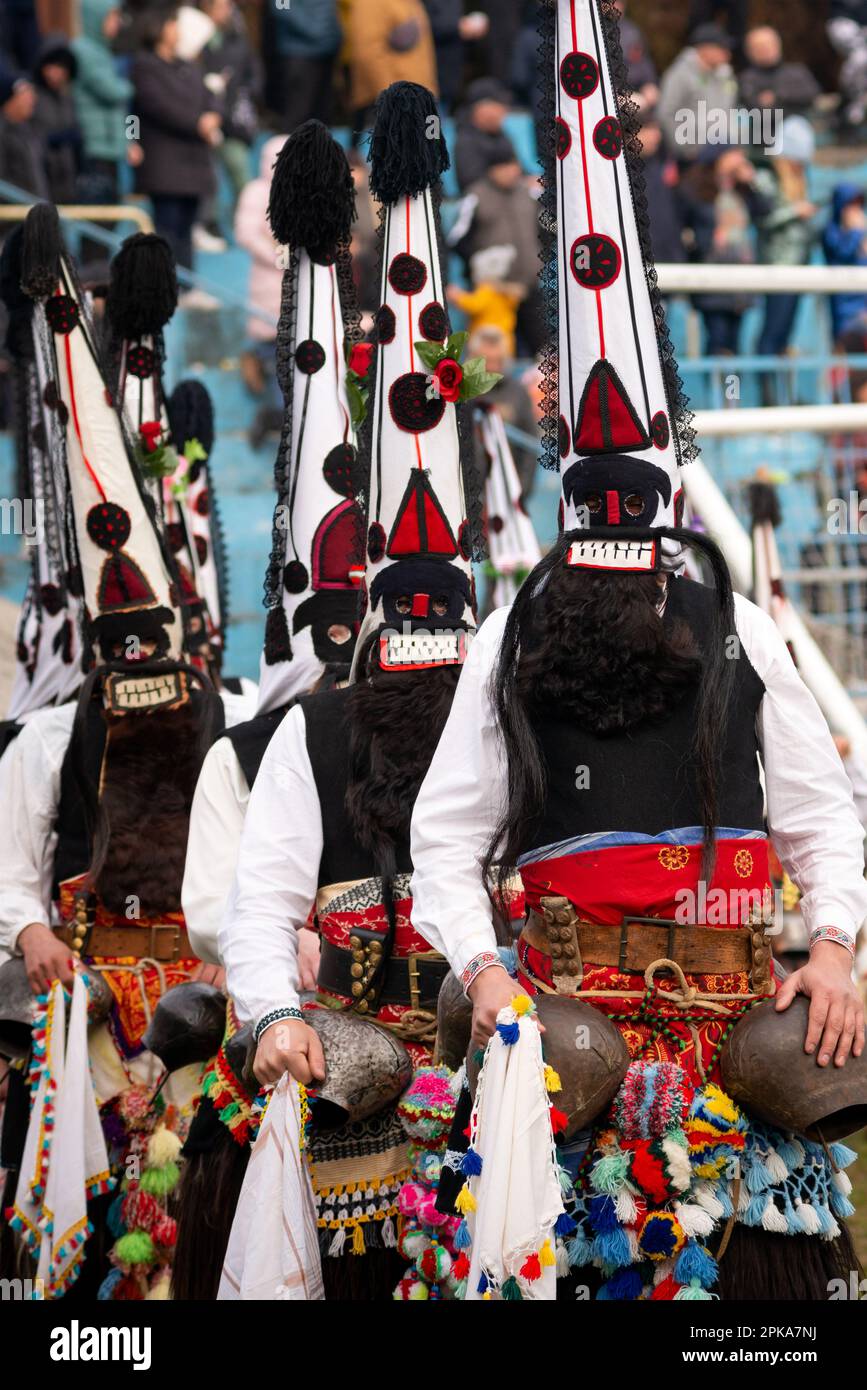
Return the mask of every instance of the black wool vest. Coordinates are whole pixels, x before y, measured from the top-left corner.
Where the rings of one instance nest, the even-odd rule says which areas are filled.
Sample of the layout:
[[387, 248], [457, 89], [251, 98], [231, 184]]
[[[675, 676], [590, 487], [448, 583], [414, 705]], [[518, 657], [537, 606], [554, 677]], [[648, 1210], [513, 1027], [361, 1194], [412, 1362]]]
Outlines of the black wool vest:
[[252, 790], [263, 758], [271, 739], [289, 708], [294, 704], [293, 700], [273, 710], [225, 730], [221, 736], [227, 738], [231, 742], [248, 786]]
[[[302, 698], [299, 702], [304, 712], [307, 748], [322, 813], [323, 847], [318, 880], [319, 887], [371, 878], [378, 872], [371, 853], [357, 842], [345, 804], [345, 795], [350, 773], [350, 742], [349, 701], [351, 686]], [[396, 871], [410, 873], [412, 867], [408, 837], [396, 845]]]
[[[692, 688], [661, 718], [621, 733], [597, 735], [550, 711], [532, 721], [541, 749], [547, 784], [545, 808], [523, 853], [578, 836], [613, 831], [631, 831], [653, 836], [672, 829], [703, 824], [697, 770], [692, 754], [696, 728], [698, 691]], [[764, 828], [763, 801], [757, 758], [756, 718], [765, 689], [741, 645], [736, 662], [726, 729], [720, 731], [718, 825], [762, 832]], [[701, 649], [705, 652], [716, 598], [714, 590], [686, 579], [671, 580], [665, 618], [667, 626], [680, 618], [691, 628]]]

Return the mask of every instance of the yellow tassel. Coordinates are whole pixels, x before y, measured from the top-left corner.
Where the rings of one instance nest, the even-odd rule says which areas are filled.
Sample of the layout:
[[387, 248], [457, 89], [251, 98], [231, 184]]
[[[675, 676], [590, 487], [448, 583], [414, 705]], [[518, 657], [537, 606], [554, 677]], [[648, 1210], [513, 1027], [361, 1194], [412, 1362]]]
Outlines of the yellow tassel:
[[455, 1210], [462, 1215], [473, 1212], [477, 1209], [477, 1203], [475, 1198], [470, 1191], [467, 1183], [460, 1191], [455, 1201]]
[[551, 1246], [550, 1240], [546, 1238], [539, 1252], [539, 1258], [541, 1266], [550, 1266], [556, 1264], [556, 1256]]
[[532, 1002], [526, 994], [521, 994], [512, 998], [511, 1006], [518, 1017], [526, 1015], [533, 1007]]
[[555, 1093], [562, 1090], [562, 1084], [559, 1074], [547, 1063], [544, 1069], [544, 1076], [546, 1088], [549, 1093]]
[[354, 1228], [352, 1244], [352, 1253], [355, 1255], [362, 1255], [366, 1253], [366, 1249], [363, 1228], [361, 1224], [357, 1223]]

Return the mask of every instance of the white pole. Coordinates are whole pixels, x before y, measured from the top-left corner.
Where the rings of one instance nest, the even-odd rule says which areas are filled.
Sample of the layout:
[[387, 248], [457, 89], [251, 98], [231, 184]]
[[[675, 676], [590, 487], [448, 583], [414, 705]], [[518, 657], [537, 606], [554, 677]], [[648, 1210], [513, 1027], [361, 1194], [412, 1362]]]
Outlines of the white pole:
[[663, 263], [656, 266], [659, 288], [663, 293], [688, 294], [701, 292], [769, 294], [780, 293], [867, 293], [867, 266], [837, 267], [815, 265], [799, 266], [735, 265], [690, 263]]
[[808, 406], [790, 406], [755, 408], [742, 408], [735, 406], [727, 409], [696, 411], [694, 424], [699, 437], [732, 437], [747, 434], [756, 434], [805, 432], [822, 434], [867, 432], [867, 404], [855, 403], [843, 403]]
[[[862, 760], [867, 759], [867, 725], [845, 688], [808, 630], [794, 605], [790, 603], [792, 641], [797, 655], [799, 672], [819, 705], [833, 733], [844, 735]], [[750, 537], [702, 461], [698, 458], [683, 469], [683, 478], [688, 499], [709, 533], [723, 550], [730, 568], [735, 589], [747, 595], [752, 587], [752, 549]]]

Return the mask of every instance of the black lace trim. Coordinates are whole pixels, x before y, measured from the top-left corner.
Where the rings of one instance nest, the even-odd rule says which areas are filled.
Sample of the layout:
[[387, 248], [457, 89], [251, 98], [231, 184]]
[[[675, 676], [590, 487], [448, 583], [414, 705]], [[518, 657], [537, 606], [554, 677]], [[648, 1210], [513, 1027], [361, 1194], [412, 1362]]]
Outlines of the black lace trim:
[[557, 237], [556, 125], [555, 55], [556, 37], [556, 0], [541, 0], [539, 6], [537, 83], [540, 116], [537, 125], [538, 154], [542, 165], [542, 192], [539, 202], [539, 238], [540, 284], [545, 313], [546, 333], [545, 345], [539, 356], [541, 399], [541, 433], [539, 461], [542, 467], [554, 472], [559, 472], [560, 460], [558, 443], [559, 327]]
[[[627, 76], [628, 71], [620, 40], [618, 12], [611, 0], [598, 0], [598, 9], [608, 58], [611, 81], [623, 134], [623, 156], [626, 160], [642, 258], [655, 323], [664, 384], [675, 451], [679, 466], [687, 464], [699, 454], [694, 419], [679, 371], [674, 348], [670, 336], [652, 254], [649, 213], [642, 156], [640, 109], [633, 99]], [[553, 60], [549, 69], [553, 75]]]
[[[209, 505], [208, 516], [212, 558], [216, 569], [218, 599], [220, 608], [219, 620], [223, 647], [225, 648], [230, 617], [229, 582], [230, 571], [226, 538], [215, 482], [209, 459], [206, 465], [206, 475]], [[211, 615], [215, 622], [217, 615]]]

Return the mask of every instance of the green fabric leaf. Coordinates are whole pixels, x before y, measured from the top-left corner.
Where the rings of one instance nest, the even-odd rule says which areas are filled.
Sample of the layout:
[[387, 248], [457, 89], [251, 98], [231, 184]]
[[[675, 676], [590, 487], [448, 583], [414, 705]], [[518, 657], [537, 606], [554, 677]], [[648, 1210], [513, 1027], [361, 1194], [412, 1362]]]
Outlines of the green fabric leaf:
[[445, 351], [442, 345], [425, 341], [414, 342], [415, 350], [420, 360], [429, 372], [433, 372], [440, 361], [451, 355]]

